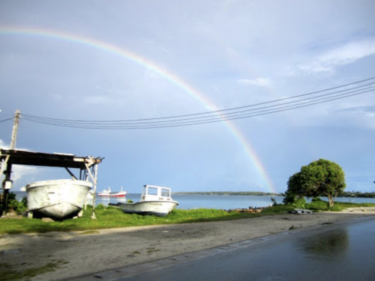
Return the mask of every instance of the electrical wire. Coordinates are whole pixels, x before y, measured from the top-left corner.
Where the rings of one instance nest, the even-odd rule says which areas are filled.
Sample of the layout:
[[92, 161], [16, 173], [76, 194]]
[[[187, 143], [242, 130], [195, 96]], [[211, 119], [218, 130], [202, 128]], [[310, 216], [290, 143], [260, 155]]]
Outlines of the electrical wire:
[[[375, 77], [366, 79], [346, 84], [317, 91], [298, 95], [279, 99], [274, 100], [265, 102], [237, 107], [230, 108], [217, 110], [212, 111], [181, 115], [170, 116], [164, 117], [151, 118], [141, 119], [116, 120], [105, 121], [101, 120], [83, 120], [65, 119], [61, 119], [42, 117], [38, 117], [40, 118], [59, 121], [86, 123], [94, 122], [97, 123], [102, 123], [111, 122], [111, 123], [118, 122], [122, 122], [120, 123], [126, 122], [143, 121], [163, 119], [168, 119], [184, 117], [199, 115], [213, 114], [223, 112], [236, 110], [244, 108], [248, 108], [266, 104], [274, 103], [286, 100], [299, 98], [300, 97], [326, 92], [337, 89], [346, 87], [373, 80], [375, 80]], [[374, 82], [363, 85], [356, 87], [361, 87], [370, 85], [375, 86]], [[28, 116], [33, 116], [31, 115], [23, 115]], [[37, 117], [36, 115], [32, 117]], [[332, 94], [336, 92], [330, 93]]]
[[375, 90], [375, 86], [374, 82], [362, 84], [375, 79], [375, 77], [367, 79], [318, 91], [308, 93], [265, 102], [238, 107], [198, 113], [143, 119], [113, 120], [82, 120], [60, 119], [37, 116], [25, 114], [22, 114], [23, 119], [27, 121], [48, 125], [63, 127], [87, 129], [114, 130], [154, 129], [159, 128], [166, 128], [195, 125], [227, 121], [247, 118], [291, 110], [354, 96], [371, 92]]
[[304, 107], [316, 104], [344, 98], [369, 92], [375, 89], [366, 89], [368, 90], [356, 92], [351, 94], [341, 95], [329, 98], [317, 100], [309, 103], [298, 101], [298, 103], [290, 106], [283, 106], [283, 104], [279, 104], [272, 106], [268, 106], [268, 110], [262, 110], [259, 108], [252, 110], [252, 112], [247, 111], [246, 114], [238, 114], [239, 112], [225, 115], [205, 117], [205, 118], [176, 119], [168, 121], [157, 122], [127, 123], [117, 123], [109, 121], [104, 124], [92, 122], [83, 124], [79, 123], [53, 121], [45, 119], [34, 119], [30, 118], [29, 120], [39, 123], [58, 126], [79, 128], [96, 129], [130, 129], [153, 128], [170, 127], [186, 125], [192, 125], [226, 121], [234, 119], [239, 119], [262, 115]]
[[0, 120], [0, 123], [8, 121], [13, 119], [13, 117], [11, 117], [6, 119]]
[[292, 106], [281, 108], [277, 110], [271, 110], [259, 112], [252, 114], [237, 116], [229, 118], [225, 117], [213, 119], [214, 118], [191, 122], [171, 122], [167, 124], [147, 124], [135, 126], [130, 124], [124, 125], [115, 124], [117, 125], [110, 124], [104, 125], [96, 125], [68, 124], [63, 124], [51, 123], [47, 121], [32, 121], [39, 123], [49, 125], [64, 127], [76, 128], [89, 129], [112, 130], [123, 130], [144, 129], [167, 128], [184, 126], [204, 124], [210, 123], [227, 121], [231, 120], [248, 118], [280, 112], [309, 106], [330, 101], [348, 97], [358, 95], [364, 93], [358, 93], [337, 98], [328, 99], [321, 101], [305, 104], [297, 106]]
[[[156, 123], [161, 124], [161, 123], [172, 122], [169, 120], [159, 120], [162, 118], [157, 118], [153, 119], [137, 119], [133, 120], [113, 121], [102, 121], [98, 122], [92, 121], [80, 121], [82, 122], [74, 121], [78, 124], [94, 124], [101, 125], [105, 122], [112, 124], [130, 124], [135, 125]], [[309, 97], [302, 100], [291, 101], [279, 104], [260, 107], [251, 109], [243, 110], [239, 110], [234, 112], [226, 113], [225, 115], [221, 113], [220, 115], [216, 114], [214, 116], [222, 118], [224, 116], [227, 118], [236, 115], [240, 113], [245, 113], [257, 110], [268, 108], [272, 108], [286, 105], [295, 103], [299, 104], [304, 101], [309, 100], [321, 98], [326, 98], [328, 95], [320, 95], [313, 97]], [[359, 93], [365, 92], [369, 90], [375, 89], [374, 86], [363, 87], [365, 86], [358, 87], [343, 91], [338, 91], [328, 94], [334, 97], [339, 97], [343, 94], [333, 95], [340, 92], [344, 94]], [[178, 117], [175, 117], [174, 120], [182, 121], [197, 120], [201, 120], [211, 118], [211, 116], [202, 116], [186, 118], [178, 118], [188, 116], [186, 115], [182, 115]], [[48, 120], [52, 123], [57, 123], [61, 122], [67, 124], [71, 124], [72, 122], [68, 120], [58, 119], [52, 119], [48, 118]], [[26, 115], [30, 118], [37, 120], [47, 120], [47, 118]], [[146, 122], [142, 120], [150, 120]], [[210, 111], [205, 113], [211, 113]], [[166, 117], [162, 119], [168, 119]]]

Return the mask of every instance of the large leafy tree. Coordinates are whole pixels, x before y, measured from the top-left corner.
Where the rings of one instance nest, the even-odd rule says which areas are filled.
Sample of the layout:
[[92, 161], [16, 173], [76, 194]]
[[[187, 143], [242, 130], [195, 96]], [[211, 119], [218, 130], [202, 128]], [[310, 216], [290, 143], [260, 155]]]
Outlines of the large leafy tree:
[[341, 193], [346, 188], [345, 180], [345, 176], [344, 172], [340, 166], [334, 162], [323, 159], [311, 163], [307, 166], [303, 166], [300, 171], [289, 178], [288, 185], [288, 189], [286, 193], [286, 202], [295, 196], [303, 196], [310, 197], [323, 196], [328, 198], [330, 207], [334, 206], [334, 202], [337, 195]]

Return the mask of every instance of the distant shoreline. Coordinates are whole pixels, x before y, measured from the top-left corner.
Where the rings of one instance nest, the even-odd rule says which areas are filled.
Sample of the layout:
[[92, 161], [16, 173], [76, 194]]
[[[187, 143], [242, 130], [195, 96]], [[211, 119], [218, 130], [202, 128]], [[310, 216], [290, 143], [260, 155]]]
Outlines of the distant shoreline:
[[[211, 192], [208, 191], [204, 192], [173, 192], [173, 195], [227, 195], [240, 195], [249, 196], [247, 195], [256, 196], [280, 196], [284, 197], [285, 195], [282, 193], [257, 192], [255, 191], [244, 192], [222, 191], [213, 191]], [[341, 194], [336, 197], [338, 198], [375, 198], [375, 192], [356, 192], [353, 191], [349, 192], [344, 192]]]
[[260, 192], [232, 192], [228, 191], [218, 192], [215, 191], [211, 192], [174, 192], [173, 195], [242, 195], [261, 196], [282, 196], [284, 195], [276, 193]]

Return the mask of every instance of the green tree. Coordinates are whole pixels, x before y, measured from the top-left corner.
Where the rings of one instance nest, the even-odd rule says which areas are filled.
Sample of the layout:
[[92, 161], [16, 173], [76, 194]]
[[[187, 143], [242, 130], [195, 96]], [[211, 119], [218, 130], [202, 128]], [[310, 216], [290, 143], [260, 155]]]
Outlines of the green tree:
[[309, 197], [326, 196], [329, 202], [329, 206], [333, 208], [335, 199], [346, 187], [345, 180], [345, 175], [341, 167], [336, 163], [321, 158], [320, 160], [312, 162], [308, 165], [302, 167], [300, 171], [289, 178], [288, 185], [288, 189], [286, 193], [286, 197], [293, 201], [293, 196], [304, 196]]
[[7, 212], [8, 211], [13, 210], [20, 214], [23, 212], [25, 212], [27, 209], [27, 197], [24, 197], [20, 203], [16, 198], [16, 194], [12, 192], [10, 192], [8, 196]]

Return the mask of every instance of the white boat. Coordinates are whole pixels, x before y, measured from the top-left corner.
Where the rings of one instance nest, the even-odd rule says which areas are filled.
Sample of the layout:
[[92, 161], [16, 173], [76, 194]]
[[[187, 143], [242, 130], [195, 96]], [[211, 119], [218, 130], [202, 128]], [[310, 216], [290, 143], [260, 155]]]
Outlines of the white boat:
[[296, 209], [289, 211], [289, 213], [294, 214], [312, 214], [314, 213], [310, 210], [306, 209]]
[[90, 189], [87, 194], [86, 199], [89, 200], [93, 200], [94, 195], [94, 191], [91, 189]]
[[85, 211], [86, 209], [87, 204], [94, 205], [94, 191], [91, 189], [90, 189], [87, 194], [85, 201]]
[[28, 212], [34, 213], [34, 212], [42, 214], [46, 216], [61, 219], [79, 212], [83, 207], [88, 191], [92, 188], [93, 184], [91, 182], [78, 180], [65, 179], [63, 180], [57, 180], [41, 181], [29, 184], [26, 187], [28, 203]]
[[127, 192], [122, 190], [122, 186], [121, 189], [121, 191], [117, 192], [112, 192], [110, 188], [111, 187], [107, 187], [109, 188], [104, 190], [98, 194], [101, 197], [125, 197], [127, 193]]
[[144, 186], [140, 201], [135, 203], [124, 203], [110, 204], [108, 205], [116, 206], [120, 207], [124, 213], [134, 213], [139, 214], [154, 215], [162, 217], [166, 216], [169, 213], [178, 205], [178, 202], [173, 200], [171, 197], [171, 189], [166, 187], [157, 186], [149, 185], [144, 185]]

